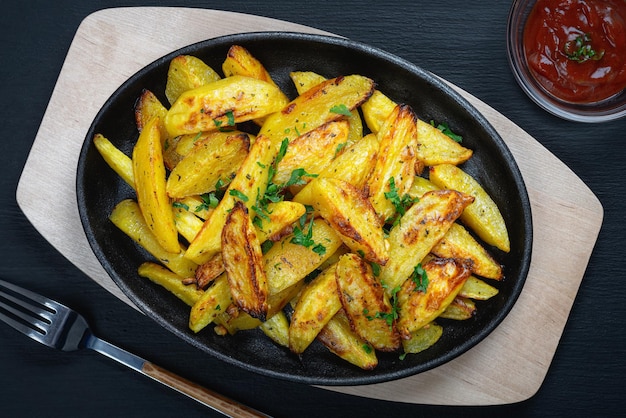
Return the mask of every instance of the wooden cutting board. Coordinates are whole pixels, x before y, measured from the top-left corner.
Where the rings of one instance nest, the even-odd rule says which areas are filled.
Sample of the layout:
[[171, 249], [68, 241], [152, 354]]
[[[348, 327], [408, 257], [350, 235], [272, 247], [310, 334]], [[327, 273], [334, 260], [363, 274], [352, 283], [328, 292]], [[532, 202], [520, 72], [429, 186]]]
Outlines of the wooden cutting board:
[[[527, 281], [517, 303], [501, 325], [481, 343], [453, 361], [425, 373], [391, 382], [357, 387], [325, 387], [328, 389], [354, 395], [400, 402], [447, 405], [494, 405], [523, 401], [534, 395], [543, 382], [567, 320], [602, 223], [603, 209], [597, 198], [574, 173], [528, 134], [489, 106], [459, 89], [460, 93], [482, 112], [498, 131], [515, 156], [528, 188], [534, 224], [533, 256]], [[81, 145], [92, 120], [107, 98], [129, 77], [148, 63], [176, 49], [201, 40], [232, 33], [232, 27], [249, 31], [289, 31], [325, 33], [312, 28], [262, 17], [214, 10], [148, 7], [108, 9], [89, 15], [79, 27], [70, 48], [18, 185], [17, 200], [22, 210], [35, 227], [56, 249], [90, 277], [120, 299], [132, 306], [103, 269], [90, 249], [80, 222], [75, 195], [75, 172]]]

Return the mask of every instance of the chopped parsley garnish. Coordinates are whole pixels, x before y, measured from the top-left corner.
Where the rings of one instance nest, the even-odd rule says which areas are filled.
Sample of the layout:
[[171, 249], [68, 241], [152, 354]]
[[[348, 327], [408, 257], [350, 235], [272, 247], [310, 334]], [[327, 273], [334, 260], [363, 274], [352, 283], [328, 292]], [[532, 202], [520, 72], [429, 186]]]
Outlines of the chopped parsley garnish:
[[307, 182], [302, 177], [309, 177], [313, 178], [318, 177], [318, 175], [309, 173], [303, 168], [298, 168], [293, 170], [291, 174], [290, 179], [283, 185], [283, 189], [284, 188], [296, 185], [305, 185]]
[[189, 206], [186, 204], [182, 202], [176, 201], [175, 200], [172, 204], [172, 205], [174, 208], [178, 208], [183, 209], [189, 211]]
[[574, 41], [569, 41], [564, 44], [564, 52], [569, 59], [581, 63], [591, 60], [600, 60], [603, 56], [605, 51], [596, 52], [592, 47], [590, 34], [586, 33], [576, 37]]
[[[402, 216], [405, 214], [407, 209], [414, 203], [419, 199], [414, 198], [407, 194], [401, 196], [398, 194], [398, 190], [396, 186], [394, 177], [389, 178], [389, 192], [384, 193], [385, 198], [391, 202], [394, 206], [398, 215]], [[396, 221], [399, 219], [397, 217]]]
[[414, 291], [418, 291], [426, 293], [429, 281], [426, 271], [422, 267], [421, 263], [418, 263], [414, 268], [414, 270], [412, 274], [411, 279], [415, 284]]
[[432, 120], [431, 119], [430, 124], [438, 129], [443, 133], [449, 137], [456, 142], [461, 143], [462, 141], [462, 136], [455, 133], [451, 130], [446, 122], [441, 123], [437, 124]]
[[[226, 122], [225, 126], [222, 121], [218, 119], [214, 119], [213, 121], [215, 125], [220, 131], [225, 132], [232, 130], [232, 129], [235, 125], [235, 118], [232, 110], [227, 110], [229, 111], [225, 112], [224, 116], [226, 116]], [[202, 113], [202, 108], [201, 111]]]
[[229, 191], [229, 193], [230, 195], [235, 197], [239, 199], [244, 202], [246, 202], [250, 199], [245, 194], [240, 191], [236, 189], [233, 189]]
[[334, 106], [330, 108], [330, 112], [350, 117], [353, 116], [351, 112], [345, 104], [340, 104]]
[[[302, 220], [301, 220], [299, 225], [294, 227], [293, 236], [290, 242], [294, 244], [301, 245], [307, 248], [311, 247], [314, 252], [320, 255], [324, 255], [326, 251], [326, 247], [321, 244], [314, 241], [312, 237], [313, 233], [313, 223], [314, 219], [312, 217], [307, 228], [304, 227]], [[303, 229], [307, 229], [306, 233]]]
[[342, 152], [342, 151], [348, 144], [348, 142], [341, 142], [343, 143], [339, 143], [336, 148], [335, 151], [334, 157], [335, 157]]

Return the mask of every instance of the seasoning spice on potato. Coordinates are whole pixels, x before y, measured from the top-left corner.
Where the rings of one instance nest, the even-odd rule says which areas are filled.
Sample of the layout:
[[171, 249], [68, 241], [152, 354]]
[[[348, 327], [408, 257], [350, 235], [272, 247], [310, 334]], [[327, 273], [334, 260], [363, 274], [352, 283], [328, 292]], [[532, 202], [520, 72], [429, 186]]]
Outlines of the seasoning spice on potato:
[[488, 246], [509, 252], [508, 234], [499, 209], [480, 185], [459, 167], [473, 155], [446, 126], [423, 121], [406, 105], [397, 103], [376, 88], [375, 81], [359, 74], [339, 75], [329, 79], [310, 70], [289, 73], [298, 95], [289, 99], [272, 78], [272, 73], [242, 45], [232, 45], [222, 65], [223, 77], [196, 57], [180, 56], [171, 61], [165, 92], [169, 109], [151, 92], [144, 89], [134, 108], [138, 139], [132, 157], [126, 156], [100, 133], [92, 141], [105, 160], [136, 192], [138, 202], [128, 198], [118, 204], [109, 217], [112, 223], [156, 258], [137, 267], [139, 275], [167, 289], [189, 307], [189, 328], [196, 334], [212, 323], [214, 333], [225, 336], [256, 330], [295, 355], [304, 355], [312, 344], [321, 344], [337, 356], [366, 371], [378, 365], [377, 351], [397, 352], [400, 358], [427, 350], [441, 338], [447, 321], [466, 321], [480, 309], [475, 300], [487, 301], [499, 293], [487, 280], [500, 281], [505, 273]]

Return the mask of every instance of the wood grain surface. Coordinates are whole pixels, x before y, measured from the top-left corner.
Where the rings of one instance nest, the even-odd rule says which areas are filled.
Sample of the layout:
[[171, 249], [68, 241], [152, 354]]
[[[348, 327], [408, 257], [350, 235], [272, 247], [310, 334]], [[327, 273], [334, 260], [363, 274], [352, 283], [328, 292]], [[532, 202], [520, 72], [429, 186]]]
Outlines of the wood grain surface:
[[[541, 385], [548, 370], [571, 309], [602, 223], [603, 209], [598, 200], [585, 184], [564, 164], [533, 138], [505, 117], [479, 100], [460, 90], [494, 125], [513, 153], [524, 177], [531, 201], [534, 225], [533, 257], [526, 285], [516, 305], [502, 324], [483, 342], [452, 362], [420, 375], [382, 384], [352, 387], [330, 387], [326, 389], [359, 396], [410, 403], [447, 405], [493, 405], [520, 402], [534, 395]], [[16, 190], [18, 203], [30, 222], [56, 249], [90, 277], [117, 297], [130, 304], [104, 271], [89, 248], [78, 218], [75, 191], [75, 166], [85, 133], [96, 113], [109, 95], [127, 78], [148, 63], [172, 50], [197, 41], [233, 32], [232, 21], [238, 21], [237, 31], [282, 30], [322, 33], [314, 29], [269, 18], [211, 10], [154, 7], [109, 9], [92, 14], [82, 22], [72, 43]], [[72, 103], [81, 109], [80, 113], [73, 112], [63, 103]], [[93, 82], [94, 73], [98, 73], [98, 83]], [[553, 263], [555, 257], [562, 261]]]

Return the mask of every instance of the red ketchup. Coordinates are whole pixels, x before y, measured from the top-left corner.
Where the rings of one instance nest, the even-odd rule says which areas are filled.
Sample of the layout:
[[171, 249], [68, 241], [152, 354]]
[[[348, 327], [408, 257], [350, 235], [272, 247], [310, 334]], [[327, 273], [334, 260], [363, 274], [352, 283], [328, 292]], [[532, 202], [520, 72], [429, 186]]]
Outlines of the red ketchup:
[[616, 95], [626, 88], [626, 0], [538, 0], [529, 15], [524, 31], [524, 45], [527, 62], [531, 72], [544, 89], [558, 99], [569, 102], [583, 104], [598, 102]]

